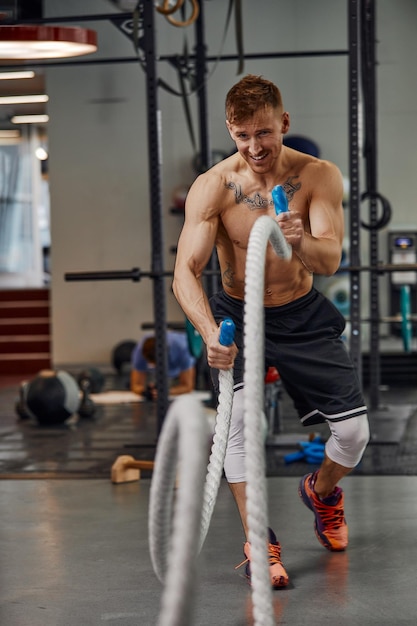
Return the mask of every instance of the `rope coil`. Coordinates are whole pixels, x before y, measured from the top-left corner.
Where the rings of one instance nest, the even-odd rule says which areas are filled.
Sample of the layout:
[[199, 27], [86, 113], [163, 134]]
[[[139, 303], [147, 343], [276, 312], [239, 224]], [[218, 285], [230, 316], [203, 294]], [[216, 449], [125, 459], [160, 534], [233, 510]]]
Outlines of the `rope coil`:
[[211, 520], [222, 476], [223, 469], [230, 426], [233, 398], [233, 370], [219, 371], [219, 382], [220, 386], [219, 401], [213, 439], [213, 444], [209, 461], [204, 492], [202, 513], [199, 546], [198, 551], [200, 552], [205, 541]]
[[253, 613], [256, 626], [273, 626], [274, 622], [267, 550], [267, 538], [268, 518], [265, 467], [264, 437], [258, 419], [265, 419], [263, 412], [264, 346], [264, 312], [263, 299], [265, 268], [265, 257], [268, 240], [270, 240], [275, 252], [281, 257], [287, 260], [291, 258], [291, 248], [287, 243], [277, 223], [267, 215], [257, 219], [251, 231], [249, 240], [246, 265], [245, 284], [244, 337], [245, 354], [244, 385], [244, 435], [246, 474], [246, 503], [249, 533], [248, 538], [251, 545], [251, 574]]
[[[158, 443], [150, 494], [149, 521], [150, 550], [152, 565], [157, 576], [164, 586], [158, 626], [183, 626], [189, 623], [191, 608], [190, 598], [195, 584], [197, 553], [196, 548], [200, 530], [200, 519], [203, 497], [206, 461], [203, 452], [209, 439], [209, 429], [201, 403], [190, 395], [185, 395], [175, 400], [168, 411]], [[175, 470], [178, 459], [180, 467], [179, 486], [174, 510], [174, 486], [176, 475]], [[173, 518], [173, 528], [171, 532], [171, 522]]]
[[[164, 585], [158, 626], [186, 626], [190, 625], [192, 590], [195, 584], [197, 558], [205, 540], [213, 512], [222, 474], [230, 424], [233, 399], [233, 371], [219, 371], [220, 391], [214, 438], [206, 474], [204, 455], [201, 451], [207, 443], [207, 424], [201, 403], [190, 396], [184, 396], [175, 400], [167, 414], [157, 447], [150, 495], [149, 534], [151, 559], [156, 575]], [[267, 215], [256, 220], [250, 234], [246, 266], [244, 333], [245, 352], [244, 425], [247, 488], [248, 538], [251, 543], [251, 573], [254, 626], [273, 626], [274, 622], [267, 550], [267, 529], [268, 523], [264, 441], [258, 419], [266, 420], [263, 412], [264, 344], [263, 299], [265, 254], [269, 239], [276, 253], [285, 260], [291, 258], [291, 248], [287, 243], [277, 223]], [[173, 499], [178, 445], [180, 450], [181, 471], [178, 496], [173, 516]], [[171, 533], [171, 519], [174, 527]]]

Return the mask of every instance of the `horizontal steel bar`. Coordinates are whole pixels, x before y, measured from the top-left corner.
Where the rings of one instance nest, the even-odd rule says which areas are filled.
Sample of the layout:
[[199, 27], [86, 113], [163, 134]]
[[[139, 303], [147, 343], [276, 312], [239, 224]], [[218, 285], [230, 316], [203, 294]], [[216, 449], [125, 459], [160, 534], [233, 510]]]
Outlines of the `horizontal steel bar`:
[[[133, 57], [99, 58], [96, 59], [87, 57], [85, 60], [45, 61], [41, 61], [34, 63], [29, 61], [19, 64], [28, 68], [32, 68], [72, 66], [113, 64], [138, 63], [138, 56]], [[327, 56], [347, 56], [347, 51], [341, 50], [330, 50], [328, 51], [312, 51], [288, 52], [272, 52], [245, 54], [243, 58], [247, 60], [274, 58], [320, 57]], [[206, 56], [206, 63], [221, 61], [237, 61], [241, 59], [236, 55], [225, 55], [221, 56]], [[176, 54], [174, 55], [162, 55], [157, 58], [158, 61], [186, 60], [188, 62], [197, 58], [192, 54], [188, 55], [186, 59], [180, 55]], [[8, 63], [1, 63], [0, 67], [16, 67]]]
[[[138, 283], [142, 278], [156, 279], [164, 277], [172, 277], [174, 274], [173, 270], [168, 270], [159, 272], [145, 271], [140, 270], [140, 268], [133, 268], [130, 270], [120, 270], [98, 271], [74, 272], [65, 273], [63, 278], [67, 281], [88, 281], [111, 280], [131, 280]], [[220, 275], [220, 270], [205, 270], [202, 275]]]
[[138, 268], [133, 268], [130, 270], [100, 271], [74, 272], [65, 274], [64, 276], [66, 281], [87, 281], [110, 280], [131, 280], [138, 283], [142, 277], [148, 277], [149, 272], [143, 272]]
[[53, 24], [88, 21], [99, 21], [115, 19], [124, 19], [128, 20], [133, 18], [133, 12], [122, 12], [118, 13], [90, 14], [81, 15], [48, 17], [36, 18], [30, 18], [30, 20], [13, 20], [13, 22], [7, 22], [14, 25], [36, 24]]
[[[359, 322], [368, 323], [402, 323], [403, 319], [401, 315], [397, 315], [395, 316], [385, 316], [378, 318], [360, 318]], [[406, 317], [406, 321], [417, 321], [417, 314], [412, 314]], [[345, 317], [346, 321], [350, 321], [349, 316]]]
[[337, 271], [337, 273], [350, 272], [357, 272], [366, 271], [380, 273], [401, 271], [400, 272], [408, 271], [412, 271], [417, 272], [417, 263], [411, 264], [381, 264], [374, 266], [346, 266], [340, 267]]
[[[82, 272], [71, 272], [64, 275], [66, 281], [84, 281], [107, 280], [131, 280], [138, 283], [142, 278], [149, 278], [154, 279], [173, 276], [173, 270], [168, 270], [160, 272], [143, 271], [138, 268], [133, 268], [130, 270], [90, 271]], [[382, 274], [386, 272], [401, 272], [412, 271], [417, 272], [417, 264], [390, 264], [382, 265], [374, 266], [347, 266], [339, 268], [336, 274], [365, 271], [374, 272]], [[204, 270], [203, 275], [207, 276], [214, 275], [220, 275], [220, 270]]]

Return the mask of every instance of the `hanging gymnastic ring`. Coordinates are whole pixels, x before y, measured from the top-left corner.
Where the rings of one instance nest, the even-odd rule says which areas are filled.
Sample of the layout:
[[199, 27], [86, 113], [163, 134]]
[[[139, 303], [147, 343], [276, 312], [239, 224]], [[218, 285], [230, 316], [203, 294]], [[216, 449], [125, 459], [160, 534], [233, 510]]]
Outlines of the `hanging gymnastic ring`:
[[367, 198], [379, 200], [381, 202], [382, 210], [382, 214], [380, 219], [376, 223], [372, 225], [368, 224], [361, 220], [361, 226], [368, 230], [380, 230], [386, 226], [389, 222], [391, 218], [392, 212], [391, 206], [387, 198], [386, 198], [381, 194], [375, 191], [365, 191], [361, 196], [361, 202]]
[[410, 320], [411, 309], [410, 300], [410, 285], [402, 285], [400, 289], [400, 300], [401, 322], [401, 331], [403, 342], [405, 352], [409, 353], [411, 352], [412, 332], [412, 324]]
[[198, 0], [191, 0], [192, 6], [192, 12], [191, 16], [187, 19], [183, 21], [179, 21], [174, 18], [170, 15], [166, 15], [166, 19], [175, 26], [180, 27], [185, 27], [190, 25], [194, 23], [197, 19], [200, 11], [199, 7]]
[[169, 0], [164, 0], [162, 6], [161, 6], [157, 4], [155, 6], [156, 10], [164, 15], [169, 15], [174, 12], [181, 8], [184, 3], [185, 0], [177, 0], [177, 1], [171, 8], [169, 5]]

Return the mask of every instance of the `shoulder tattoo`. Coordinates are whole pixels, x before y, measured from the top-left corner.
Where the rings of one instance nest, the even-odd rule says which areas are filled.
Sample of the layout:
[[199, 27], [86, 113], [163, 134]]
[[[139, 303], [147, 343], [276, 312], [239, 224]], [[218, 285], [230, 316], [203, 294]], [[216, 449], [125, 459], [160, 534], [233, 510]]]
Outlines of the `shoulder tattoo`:
[[290, 176], [287, 180], [282, 186], [284, 190], [287, 197], [288, 201], [292, 200], [296, 191], [298, 191], [301, 187], [301, 182], [295, 183], [296, 182], [292, 182], [300, 176], [296, 175], [294, 176]]

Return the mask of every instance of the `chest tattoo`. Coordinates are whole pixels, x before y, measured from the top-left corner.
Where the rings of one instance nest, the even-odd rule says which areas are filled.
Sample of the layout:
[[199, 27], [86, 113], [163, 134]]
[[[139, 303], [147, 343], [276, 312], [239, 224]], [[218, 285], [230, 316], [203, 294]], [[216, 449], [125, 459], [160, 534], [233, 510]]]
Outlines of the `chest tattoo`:
[[253, 210], [265, 208], [270, 205], [273, 205], [273, 201], [263, 197], [258, 191], [251, 197], [245, 194], [242, 189], [241, 185], [237, 184], [233, 182], [229, 182], [225, 184], [226, 188], [234, 190], [235, 200], [236, 204], [244, 203], [248, 205], [250, 210]]
[[[246, 195], [243, 191], [241, 185], [230, 181], [225, 184], [225, 187], [234, 191], [235, 199], [235, 203], [238, 204], [244, 203], [248, 206], [250, 210], [263, 209], [273, 205], [273, 200], [264, 197], [258, 192], [256, 192], [251, 196]], [[298, 178], [298, 174], [293, 176], [290, 176], [282, 186], [285, 192], [289, 202], [292, 200], [295, 194], [301, 187], [301, 182], [294, 182]]]

